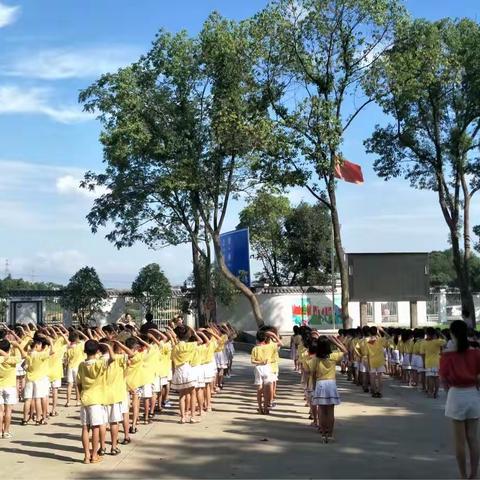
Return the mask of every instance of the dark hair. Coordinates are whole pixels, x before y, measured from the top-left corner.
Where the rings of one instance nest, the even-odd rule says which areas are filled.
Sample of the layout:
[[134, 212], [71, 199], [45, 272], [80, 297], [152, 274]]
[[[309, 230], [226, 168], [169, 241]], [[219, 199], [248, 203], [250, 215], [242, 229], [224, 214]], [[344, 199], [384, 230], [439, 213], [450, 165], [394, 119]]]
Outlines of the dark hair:
[[186, 342], [190, 339], [191, 333], [190, 329], [188, 328], [184, 325], [178, 325], [174, 330], [175, 334], [176, 334], [180, 341], [184, 341]]
[[154, 318], [152, 313], [150, 312], [148, 312], [145, 316], [146, 321], [149, 323], [150, 323], [153, 321], [153, 317]]
[[134, 348], [138, 346], [138, 342], [136, 338], [132, 337], [130, 337], [126, 339], [125, 343], [126, 347], [130, 349]]
[[0, 339], [0, 350], [1, 350], [7, 353], [9, 352], [11, 346], [10, 342], [6, 339], [2, 339], [1, 341]]
[[462, 320], [457, 320], [452, 322], [450, 326], [450, 330], [451, 334], [455, 337], [457, 346], [457, 351], [461, 353], [461, 352], [465, 352], [468, 348], [469, 344], [467, 336], [468, 328], [466, 323]]
[[105, 333], [111, 334], [114, 333], [114, 329], [112, 325], [106, 325], [102, 327], [102, 331]]
[[362, 327], [362, 333], [364, 337], [366, 337], [370, 335], [370, 327], [366, 325]]
[[101, 341], [98, 345], [98, 349], [102, 355], [109, 353], [109, 351], [108, 347], [106, 343], [101, 343]]
[[84, 349], [84, 353], [88, 356], [95, 355], [99, 350], [99, 343], [95, 340], [90, 340], [92, 339], [85, 341]]
[[299, 328], [296, 324], [293, 328], [293, 331], [294, 335], [295, 335], [299, 334]]
[[435, 337], [437, 334], [437, 332], [434, 327], [427, 327], [426, 331], [426, 335], [429, 337]]
[[370, 334], [371, 336], [375, 336], [378, 335], [378, 330], [376, 326], [372, 326], [371, 328], [370, 326]]
[[313, 354], [312, 355], [317, 353], [317, 347], [318, 343], [317, 339], [313, 338], [312, 339], [308, 348], [309, 354]]
[[332, 352], [331, 348], [331, 344], [327, 337], [323, 335], [318, 338], [317, 343], [316, 356], [321, 359], [324, 359], [329, 357], [329, 356]]
[[256, 340], [259, 342], [265, 342], [267, 338], [266, 332], [263, 330], [258, 330], [256, 336]]
[[70, 332], [68, 337], [69, 341], [69, 342], [73, 342], [78, 341], [79, 337], [78, 333], [76, 332]]

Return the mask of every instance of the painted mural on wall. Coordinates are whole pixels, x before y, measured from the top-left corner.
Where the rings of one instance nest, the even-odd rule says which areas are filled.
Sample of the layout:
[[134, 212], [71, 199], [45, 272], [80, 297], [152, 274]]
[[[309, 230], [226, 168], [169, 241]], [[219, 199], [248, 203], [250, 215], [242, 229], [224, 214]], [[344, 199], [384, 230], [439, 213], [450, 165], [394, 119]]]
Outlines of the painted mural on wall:
[[334, 310], [335, 319], [332, 318], [332, 308], [331, 299], [326, 296], [316, 297], [315, 298], [306, 296], [296, 297], [292, 300], [292, 321], [293, 325], [308, 325], [317, 328], [337, 328], [341, 323], [341, 300], [340, 296], [335, 295], [334, 299], [335, 305], [335, 312]]

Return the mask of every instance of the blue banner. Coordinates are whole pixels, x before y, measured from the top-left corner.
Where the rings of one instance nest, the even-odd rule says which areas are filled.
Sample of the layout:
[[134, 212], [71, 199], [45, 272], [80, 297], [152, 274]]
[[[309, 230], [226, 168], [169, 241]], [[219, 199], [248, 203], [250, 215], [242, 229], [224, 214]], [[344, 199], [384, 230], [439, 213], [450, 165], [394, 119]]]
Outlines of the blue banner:
[[220, 239], [221, 249], [225, 259], [225, 262], [230, 271], [242, 281], [246, 286], [250, 287], [251, 282], [250, 275], [250, 261], [249, 238], [249, 233], [248, 229], [242, 229], [240, 230], [231, 231], [220, 235]]

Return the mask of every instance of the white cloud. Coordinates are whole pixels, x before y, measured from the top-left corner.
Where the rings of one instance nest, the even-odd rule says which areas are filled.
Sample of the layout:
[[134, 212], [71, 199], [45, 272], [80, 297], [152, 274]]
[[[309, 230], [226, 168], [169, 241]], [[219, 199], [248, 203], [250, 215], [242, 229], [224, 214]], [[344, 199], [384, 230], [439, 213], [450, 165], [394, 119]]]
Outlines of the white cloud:
[[51, 106], [51, 99], [52, 93], [49, 89], [32, 87], [33, 88], [23, 88], [16, 86], [8, 85], [0, 86], [0, 114], [29, 114], [44, 115], [60, 123], [74, 123], [88, 120], [93, 118], [93, 116], [82, 111], [76, 106]]
[[135, 61], [139, 56], [140, 52], [132, 47], [112, 46], [110, 47], [95, 47], [79, 49], [70, 48], [42, 50], [34, 54], [28, 54], [12, 60], [11, 64], [4, 67], [7, 75], [50, 80], [76, 78], [92, 78], [108, 72], [112, 72]]
[[96, 198], [103, 194], [107, 192], [107, 188], [98, 187], [94, 190], [90, 190], [82, 188], [80, 188], [80, 183], [81, 179], [72, 175], [63, 175], [65, 176], [58, 177], [56, 181], [56, 189], [58, 193], [65, 195], [78, 195], [89, 198]]
[[0, 28], [7, 26], [15, 22], [20, 14], [20, 6], [10, 6], [0, 3]]

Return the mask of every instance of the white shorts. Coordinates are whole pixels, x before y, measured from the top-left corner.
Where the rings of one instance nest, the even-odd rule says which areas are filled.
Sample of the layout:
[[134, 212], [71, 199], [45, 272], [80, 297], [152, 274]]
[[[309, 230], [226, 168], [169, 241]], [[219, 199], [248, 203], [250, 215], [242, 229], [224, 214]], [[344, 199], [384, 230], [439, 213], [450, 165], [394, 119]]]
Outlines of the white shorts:
[[105, 406], [107, 415], [107, 419], [108, 423], [118, 423], [123, 421], [123, 412], [122, 410], [123, 406], [123, 402], [118, 402], [120, 403], [116, 403]]
[[425, 368], [425, 371], [426, 377], [438, 377], [439, 375], [439, 368]]
[[45, 398], [49, 396], [49, 391], [50, 383], [48, 377], [43, 378], [36, 381], [27, 381], [25, 387], [23, 394], [25, 399], [32, 399]]
[[159, 393], [161, 390], [162, 385], [161, 384], [161, 380], [159, 376], [156, 376], [152, 384], [152, 389], [153, 393]]
[[272, 382], [278, 382], [278, 377], [279, 375], [277, 371], [277, 373], [273, 373], [272, 371]]
[[260, 386], [265, 385], [271, 384], [275, 381], [271, 368], [270, 364], [264, 365], [254, 365], [254, 372], [255, 378], [254, 385]]
[[205, 378], [205, 382], [206, 384], [211, 383], [215, 380], [217, 373], [217, 369], [215, 360], [207, 364], [204, 364]]
[[80, 418], [82, 426], [98, 426], [103, 425], [108, 423], [108, 415], [106, 407], [103, 405], [92, 405], [90, 406], [81, 406], [80, 411]]
[[18, 362], [16, 366], [16, 375], [17, 377], [21, 377], [26, 375], [26, 372], [23, 367], [23, 362]]
[[391, 355], [391, 362], [394, 364], [398, 365], [401, 363], [400, 360], [400, 354], [399, 350], [392, 350]]
[[173, 378], [173, 372], [174, 371], [170, 370], [167, 376], [168, 383], [169, 382], [171, 382]]
[[153, 396], [153, 392], [152, 385], [151, 383], [144, 385], [135, 389], [135, 393], [141, 398], [150, 398]]
[[385, 366], [381, 366], [381, 367], [374, 368], [370, 367], [369, 369], [369, 373], [372, 374], [381, 374], [386, 372]]
[[467, 419], [476, 419], [480, 418], [480, 393], [476, 387], [464, 388], [451, 387], [448, 392], [445, 408], [445, 416], [459, 421], [463, 421]]
[[354, 368], [359, 368], [359, 366], [360, 362], [356, 361], [353, 361], [352, 364]]
[[2, 387], [4, 388], [0, 388], [0, 405], [14, 405], [18, 403], [16, 387]]
[[195, 373], [190, 364], [187, 363], [175, 368], [172, 380], [172, 387], [176, 390], [183, 390], [195, 387], [197, 380], [195, 377]]
[[61, 379], [57, 379], [57, 380], [50, 381], [50, 387], [53, 389], [57, 388], [55, 389], [61, 388], [62, 381]]
[[420, 372], [424, 371], [424, 364], [422, 356], [417, 354], [413, 354], [412, 356], [411, 365], [412, 369]]
[[78, 370], [79, 369], [68, 368], [67, 371], [67, 383], [74, 384], [76, 384], [77, 380], [76, 381]]
[[160, 377], [160, 386], [163, 387], [168, 385], [169, 384], [169, 380], [168, 377]]
[[364, 373], [368, 373], [369, 370], [367, 365], [366, 363], [362, 361], [363, 362], [359, 362], [359, 372]]
[[130, 398], [128, 394], [125, 399], [120, 403], [121, 407], [121, 412], [122, 414], [129, 413], [130, 403]]
[[403, 369], [409, 370], [413, 369], [412, 368], [410, 364], [410, 355], [408, 354], [404, 354], [403, 357], [402, 361], [402, 365]]

